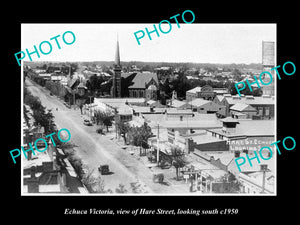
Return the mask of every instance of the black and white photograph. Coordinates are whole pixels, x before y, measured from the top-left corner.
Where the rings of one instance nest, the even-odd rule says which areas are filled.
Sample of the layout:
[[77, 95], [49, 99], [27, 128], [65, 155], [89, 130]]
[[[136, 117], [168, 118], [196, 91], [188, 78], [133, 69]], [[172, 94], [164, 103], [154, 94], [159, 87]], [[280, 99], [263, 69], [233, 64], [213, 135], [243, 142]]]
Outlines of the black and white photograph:
[[[270, 82], [270, 77], [260, 74], [275, 67], [276, 24], [183, 24], [179, 26], [170, 23], [168, 29], [173, 31], [168, 34], [158, 36], [159, 28], [148, 34], [153, 40], [145, 38], [140, 47], [135, 40], [134, 31], [154, 26], [149, 24], [22, 24], [22, 47], [33, 60], [22, 60], [23, 78], [23, 145], [27, 156], [22, 158], [23, 194], [98, 194], [187, 195], [217, 195], [222, 194], [245, 195], [276, 195], [276, 152], [261, 148], [275, 142], [276, 112], [274, 80], [270, 85], [262, 85]], [[69, 141], [60, 141], [58, 137], [63, 127], [69, 131], [65, 136], [70, 136]], [[56, 38], [58, 45], [53, 41], [41, 42], [51, 39], [53, 34], [62, 34]], [[32, 43], [40, 43], [37, 52], [32, 52]], [[249, 84], [247, 88], [234, 85], [239, 82], [242, 86]], [[52, 50], [48, 55], [40, 54]], [[260, 78], [262, 82], [254, 82]]]
[[45, 15], [40, 13], [17, 17], [13, 20], [15, 32], [5, 47], [6, 60], [8, 69], [4, 86], [12, 85], [3, 102], [4, 120], [13, 123], [6, 132], [5, 161], [11, 199], [17, 204], [16, 208], [32, 205], [41, 217], [51, 211], [53, 216], [68, 218], [85, 218], [89, 216], [101, 219], [116, 217], [188, 217], [198, 220], [215, 217], [237, 219], [246, 216], [262, 215], [274, 212], [273, 218], [293, 211], [287, 204], [297, 187], [293, 178], [297, 172], [296, 132], [294, 128], [297, 120], [296, 44], [293, 28], [295, 24], [291, 17], [283, 19], [280, 14], [269, 15], [261, 8], [261, 14], [254, 10], [252, 14], [232, 9], [222, 13], [203, 13], [209, 8], [181, 7], [172, 6], [168, 10], [146, 11], [141, 10], [131, 13], [124, 8], [123, 12], [91, 14], [85, 18], [80, 12], [67, 8]]

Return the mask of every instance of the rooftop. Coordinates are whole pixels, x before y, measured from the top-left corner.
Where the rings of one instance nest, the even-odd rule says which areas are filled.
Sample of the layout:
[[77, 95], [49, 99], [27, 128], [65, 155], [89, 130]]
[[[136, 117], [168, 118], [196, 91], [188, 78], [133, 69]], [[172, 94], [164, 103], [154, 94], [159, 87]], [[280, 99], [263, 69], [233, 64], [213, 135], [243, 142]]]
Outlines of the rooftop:
[[51, 160], [47, 152], [48, 151], [40, 152], [36, 151], [35, 147], [33, 147], [35, 154], [34, 156], [32, 153], [32, 158], [33, 159], [29, 160], [24, 159], [23, 162], [23, 169], [27, 169], [32, 167], [33, 166], [42, 166], [42, 163], [45, 162], [51, 161]]
[[222, 140], [209, 134], [206, 132], [201, 132], [199, 133], [198, 134], [198, 135], [194, 133], [190, 138], [192, 138], [194, 142], [196, 142], [198, 144], [212, 143], [217, 142], [221, 142], [225, 140]]
[[186, 104], [186, 102], [184, 101], [182, 101], [175, 99], [169, 102], [171, 103], [169, 105], [175, 108], [181, 107], [182, 106]]
[[229, 95], [224, 95], [225, 99], [224, 97], [223, 101], [227, 101], [229, 105], [234, 105], [237, 103], [242, 103], [240, 102], [250, 105], [273, 105], [275, 104], [275, 100], [273, 97], [269, 96], [262, 96], [258, 97], [254, 96], [241, 96], [241, 97], [238, 95], [233, 96]]
[[146, 88], [146, 84], [150, 82], [153, 79], [158, 85], [158, 80], [157, 75], [156, 73], [152, 73], [148, 72], [149, 73], [137, 73], [133, 79], [132, 82], [133, 83], [130, 87], [129, 85], [129, 89], [144, 89]]
[[194, 114], [191, 109], [181, 109], [171, 108], [167, 108], [166, 112], [167, 114], [171, 114], [184, 115], [182, 114], [186, 115], [188, 114], [190, 115]]
[[192, 89], [187, 91], [188, 93], [192, 93], [196, 94], [197, 92], [201, 92], [201, 90], [202, 88], [198, 86]]
[[143, 103], [145, 102], [145, 98], [94, 98], [94, 100], [95, 104], [98, 100], [100, 102], [109, 104], [110, 103], [127, 103], [125, 102], [132, 103]]
[[170, 128], [183, 128], [198, 129], [202, 129], [206, 128], [208, 129], [217, 128], [221, 128], [222, 126], [221, 122], [218, 120], [215, 114], [207, 114], [193, 113], [194, 117], [183, 117], [181, 122], [179, 116], [171, 117], [167, 117], [167, 115], [165, 114], [143, 114], [143, 117], [149, 125], [151, 127], [157, 126], [158, 122], [159, 123], [161, 127]]
[[241, 112], [244, 111], [249, 111], [247, 112], [251, 111], [256, 112], [257, 110], [251, 106], [247, 104], [242, 102], [239, 102], [229, 108], [232, 110]]
[[[212, 131], [227, 137], [244, 136], [275, 136], [275, 129], [274, 124], [275, 126], [275, 121], [273, 120], [235, 120], [239, 122], [236, 127], [235, 132], [228, 133], [224, 133], [222, 129], [223, 128], [213, 129], [209, 129]], [[226, 119], [229, 118], [228, 116]]]
[[[193, 101], [188, 102], [188, 104], [193, 106], [198, 107], [202, 106], [206, 104], [216, 104], [211, 101], [205, 100], [201, 98], [197, 98], [195, 99], [191, 100]], [[219, 105], [218, 107], [220, 107]]]
[[231, 117], [226, 117], [226, 118], [219, 120], [222, 122], [235, 123], [239, 123], [239, 121], [238, 120]]
[[190, 121], [186, 120], [182, 121], [176, 120], [178, 121], [170, 120], [161, 122], [161, 126], [168, 128], [177, 128], [196, 129], [210, 129], [219, 128], [223, 126], [217, 121], [213, 120], [208, 120], [202, 119], [204, 120], [192, 120]]

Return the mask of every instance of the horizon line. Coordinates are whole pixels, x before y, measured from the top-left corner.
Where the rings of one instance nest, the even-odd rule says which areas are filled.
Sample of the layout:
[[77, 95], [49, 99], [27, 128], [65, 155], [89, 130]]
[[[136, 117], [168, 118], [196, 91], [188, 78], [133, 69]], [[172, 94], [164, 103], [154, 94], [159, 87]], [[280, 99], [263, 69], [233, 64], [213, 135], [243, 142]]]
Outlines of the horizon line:
[[[146, 63], [176, 63], [181, 64], [179, 63], [188, 64], [221, 64], [225, 65], [236, 64], [243, 64], [247, 65], [254, 64], [261, 64], [262, 66], [262, 62], [241, 63], [234, 63], [236, 62], [229, 63], [215, 62], [217, 63], [209, 62], [175, 62], [155, 61], [144, 61], [132, 60], [130, 61], [121, 61], [121, 63], [122, 65], [122, 62], [127, 63], [133, 62]], [[21, 62], [28, 63], [78, 63], [85, 62], [83, 63], [99, 62], [103, 62], [114, 63], [114, 60], [90, 60], [86, 61], [82, 60], [80, 61], [23, 61]]]

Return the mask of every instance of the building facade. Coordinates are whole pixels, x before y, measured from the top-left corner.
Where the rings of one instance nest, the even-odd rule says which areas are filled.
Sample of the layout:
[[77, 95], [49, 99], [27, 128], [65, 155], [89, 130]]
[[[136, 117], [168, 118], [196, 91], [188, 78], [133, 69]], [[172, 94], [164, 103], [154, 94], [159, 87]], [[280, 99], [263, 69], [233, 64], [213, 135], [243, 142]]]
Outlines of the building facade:
[[132, 84], [128, 87], [129, 91], [129, 97], [134, 98], [144, 98], [148, 101], [149, 100], [157, 100], [158, 98], [159, 86], [158, 81], [157, 74], [148, 72], [146, 73], [137, 73], [132, 80]]
[[219, 98], [215, 98], [214, 102], [218, 104], [222, 105], [226, 107], [225, 115], [226, 117], [231, 116], [230, 108], [236, 104], [239, 103], [244, 103], [251, 106], [252, 107], [257, 111], [255, 115], [252, 115], [253, 119], [271, 119], [275, 117], [275, 101], [274, 96], [264, 95], [259, 97], [255, 97], [251, 95], [247, 96], [231, 95], [228, 94], [223, 96], [225, 97], [221, 100], [221, 104], [218, 99]]

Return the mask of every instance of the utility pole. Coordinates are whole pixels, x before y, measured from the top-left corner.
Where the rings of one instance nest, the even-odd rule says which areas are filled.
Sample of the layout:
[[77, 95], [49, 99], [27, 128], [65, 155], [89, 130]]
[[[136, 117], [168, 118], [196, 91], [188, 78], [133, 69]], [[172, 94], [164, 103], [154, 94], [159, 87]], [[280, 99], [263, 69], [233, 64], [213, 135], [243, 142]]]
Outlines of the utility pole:
[[[73, 90], [73, 102], [74, 106], [76, 105], [75, 96], [75, 90]], [[76, 107], [74, 107], [74, 108], [75, 108]]]
[[88, 96], [90, 100], [89, 103], [89, 110], [90, 120], [92, 120], [91, 113], [91, 98], [94, 96]]
[[159, 150], [160, 152], [159, 145], [159, 124], [158, 122], [158, 126], [157, 129], [158, 127], [157, 132], [157, 166], [159, 166]]
[[265, 174], [268, 169], [268, 165], [266, 164], [261, 164], [260, 166], [260, 170], [263, 172], [262, 191], [261, 193], [265, 193]]

